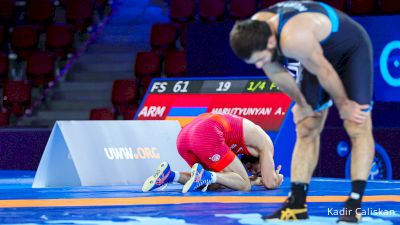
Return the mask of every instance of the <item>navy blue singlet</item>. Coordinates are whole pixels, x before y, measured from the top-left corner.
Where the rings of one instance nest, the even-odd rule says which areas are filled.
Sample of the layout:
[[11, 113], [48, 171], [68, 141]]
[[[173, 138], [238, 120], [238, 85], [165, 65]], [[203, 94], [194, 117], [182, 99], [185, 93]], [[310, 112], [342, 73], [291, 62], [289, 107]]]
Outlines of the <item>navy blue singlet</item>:
[[[361, 104], [370, 104], [372, 99], [373, 75], [373, 63], [371, 42], [366, 31], [353, 19], [342, 12], [331, 7], [324, 3], [311, 1], [284, 1], [276, 4], [262, 11], [274, 13], [279, 15], [279, 22], [277, 35], [279, 54], [279, 62], [285, 66], [292, 60], [285, 57], [280, 50], [280, 38], [281, 32], [287, 22], [298, 14], [310, 12], [316, 13], [320, 13], [327, 16], [331, 22], [332, 27], [330, 35], [320, 42], [324, 52], [324, 55], [333, 66], [339, 75], [344, 85], [349, 98]], [[316, 110], [320, 111], [328, 107], [332, 104], [328, 95], [321, 87], [316, 77], [304, 69], [299, 78], [298, 83], [309, 104]]]

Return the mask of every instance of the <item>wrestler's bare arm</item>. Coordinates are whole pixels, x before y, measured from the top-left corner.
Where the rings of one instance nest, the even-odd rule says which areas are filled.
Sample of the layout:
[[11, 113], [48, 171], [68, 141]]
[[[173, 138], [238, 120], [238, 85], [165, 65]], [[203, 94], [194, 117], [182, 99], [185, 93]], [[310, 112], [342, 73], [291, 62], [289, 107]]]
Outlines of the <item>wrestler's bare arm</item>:
[[289, 73], [283, 66], [276, 62], [273, 63], [265, 64], [263, 68], [263, 70], [268, 77], [272, 82], [276, 83], [279, 88], [295, 101], [298, 105], [303, 106], [307, 105], [306, 101], [303, 94], [301, 92], [296, 83], [294, 79]]

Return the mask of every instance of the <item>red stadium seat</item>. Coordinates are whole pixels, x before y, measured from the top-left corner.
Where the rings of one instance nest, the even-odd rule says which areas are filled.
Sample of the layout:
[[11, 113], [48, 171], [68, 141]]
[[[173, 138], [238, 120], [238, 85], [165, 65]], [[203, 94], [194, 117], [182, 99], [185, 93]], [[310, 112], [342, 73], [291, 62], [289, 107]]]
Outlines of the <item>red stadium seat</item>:
[[170, 9], [169, 14], [170, 20], [176, 22], [186, 22], [194, 20], [195, 10], [195, 0], [171, 0], [169, 8]]
[[46, 48], [47, 50], [52, 52], [58, 57], [62, 58], [66, 58], [68, 54], [69, 53], [73, 52], [73, 46], [74, 38], [73, 29], [70, 25], [62, 24], [58, 24], [56, 25], [52, 25], [48, 27], [46, 35]]
[[94, 108], [96, 109], [91, 109], [89, 119], [92, 120], [115, 120], [116, 118], [116, 116], [113, 110], [114, 109], [106, 108]]
[[28, 20], [32, 22], [37, 24], [46, 25], [52, 23], [55, 13], [55, 9], [54, 4], [52, 0], [31, 0], [27, 2], [27, 7], [26, 16]]
[[22, 116], [27, 108], [29, 108], [31, 104], [31, 87], [29, 83], [25, 80], [19, 81], [13, 81], [7, 80], [9, 81], [5, 81], [3, 89], [3, 105], [10, 110], [11, 113], [17, 116]]
[[15, 28], [11, 35], [11, 47], [16, 54], [21, 58], [23, 59], [27, 59], [30, 55], [32, 51], [36, 49], [38, 44], [38, 32], [36, 28], [32, 26], [27, 25], [23, 25]]
[[42, 52], [38, 51], [39, 52], [33, 52], [31, 56], [28, 58], [27, 62], [27, 66], [26, 73], [27, 77], [31, 82], [34, 86], [42, 86], [48, 84], [48, 82], [53, 81], [54, 79], [55, 62], [53, 56], [49, 54], [51, 53], [46, 52]]
[[379, 0], [378, 3], [380, 12], [388, 14], [399, 13], [400, 13], [400, 4], [399, 0]]
[[123, 119], [126, 120], [133, 120], [134, 117], [136, 113], [138, 108], [137, 105], [133, 105], [129, 107], [128, 107], [123, 114]]
[[67, 23], [71, 24], [79, 31], [83, 31], [89, 27], [92, 23], [92, 17], [94, 9], [94, 2], [82, 1], [69, 1], [71, 2], [67, 2], [66, 9], [66, 17]]
[[13, 21], [15, 12], [15, 8], [14, 1], [10, 0], [0, 0], [0, 24], [12, 25], [10, 24], [14, 22]]
[[245, 0], [247, 1], [239, 0], [231, 0], [231, 5], [230, 9], [231, 17], [235, 19], [244, 19], [250, 17], [256, 12], [257, 6], [257, 0]]
[[320, 1], [325, 3], [333, 7], [342, 11], [345, 11], [346, 9], [346, 0], [320, 0]]
[[171, 51], [166, 55], [164, 73], [169, 77], [180, 77], [185, 75], [186, 71], [186, 52], [184, 51]]
[[138, 100], [138, 91], [136, 82], [133, 80], [117, 80], [113, 82], [112, 95], [112, 102], [113, 104], [116, 108], [118, 112], [119, 113], [123, 115], [127, 109], [133, 105], [136, 105]]
[[150, 40], [150, 44], [153, 49], [154, 50], [160, 53], [164, 53], [169, 49], [174, 49], [176, 46], [176, 42], [177, 36], [175, 27], [171, 24], [159, 23], [153, 25], [151, 31]]
[[0, 53], [0, 79], [1, 81], [9, 79], [8, 78], [9, 66], [9, 62], [8, 55], [4, 54], [5, 53]]
[[373, 13], [375, 8], [375, 1], [373, 0], [349, 0], [348, 7], [349, 13], [353, 15], [365, 15]]
[[140, 79], [142, 77], [148, 75], [155, 77], [157, 77], [161, 75], [161, 58], [156, 53], [150, 51], [150, 52], [137, 52], [134, 68], [135, 73], [136, 77]]
[[0, 111], [0, 127], [2, 127], [9, 126], [10, 122], [10, 115], [9, 111], [5, 108], [1, 108]]
[[225, 0], [200, 0], [200, 10], [199, 15], [200, 13], [200, 18], [205, 21], [219, 21], [223, 19], [224, 17], [226, 5], [225, 7]]

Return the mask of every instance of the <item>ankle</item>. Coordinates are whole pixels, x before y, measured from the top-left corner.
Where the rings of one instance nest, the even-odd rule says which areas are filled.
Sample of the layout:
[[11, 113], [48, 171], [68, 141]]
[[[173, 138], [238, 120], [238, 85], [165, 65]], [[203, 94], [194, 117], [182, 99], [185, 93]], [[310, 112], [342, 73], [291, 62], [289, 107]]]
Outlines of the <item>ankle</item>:
[[299, 201], [296, 200], [293, 196], [289, 196], [287, 200], [286, 201], [287, 207], [293, 209], [299, 209], [306, 208], [306, 206], [305, 202]]
[[169, 176], [173, 176], [173, 180], [171, 181], [175, 182], [178, 182], [180, 178], [180, 173], [177, 171], [171, 171], [171, 175]]
[[211, 183], [216, 183], [217, 181], [217, 176], [215, 172], [211, 172], [210, 170], [211, 176]]
[[306, 198], [308, 190], [308, 184], [306, 183], [292, 182], [291, 185], [291, 192], [289, 193], [288, 204], [290, 208], [304, 208], [305, 206]]
[[366, 181], [362, 180], [353, 180], [352, 183], [352, 189], [348, 199], [347, 199], [346, 203], [346, 207], [359, 208], [361, 207], [362, 198], [366, 187]]
[[353, 199], [349, 197], [346, 201], [345, 203], [345, 207], [348, 208], [356, 209], [357, 208], [361, 208], [361, 201], [359, 200]]

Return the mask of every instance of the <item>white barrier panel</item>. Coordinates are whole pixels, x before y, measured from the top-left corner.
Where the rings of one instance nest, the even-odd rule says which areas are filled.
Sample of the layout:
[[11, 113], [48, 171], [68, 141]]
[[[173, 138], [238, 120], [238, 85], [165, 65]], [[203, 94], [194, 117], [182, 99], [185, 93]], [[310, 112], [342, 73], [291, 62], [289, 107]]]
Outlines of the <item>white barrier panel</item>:
[[176, 138], [181, 128], [177, 121], [58, 121], [54, 126], [43, 154], [33, 183], [33, 188], [52, 187], [77, 186], [131, 185], [138, 185], [143, 183], [147, 177], [152, 175], [159, 164], [164, 161], [169, 162], [173, 170], [186, 171], [190, 169], [186, 163], [179, 155], [176, 148]]

